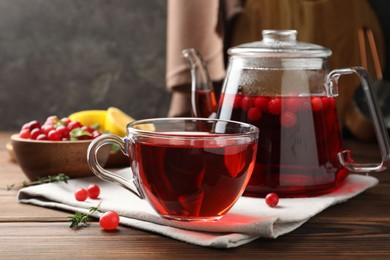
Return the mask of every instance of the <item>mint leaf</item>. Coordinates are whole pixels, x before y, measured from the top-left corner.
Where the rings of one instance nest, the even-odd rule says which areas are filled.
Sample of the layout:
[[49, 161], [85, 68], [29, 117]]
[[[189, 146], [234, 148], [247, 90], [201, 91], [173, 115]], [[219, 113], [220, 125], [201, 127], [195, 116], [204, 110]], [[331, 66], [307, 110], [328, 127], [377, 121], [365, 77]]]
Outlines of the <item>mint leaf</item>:
[[74, 141], [78, 140], [78, 137], [85, 136], [92, 136], [92, 134], [86, 130], [84, 130], [80, 128], [77, 128], [73, 129], [70, 133], [71, 141]]
[[115, 144], [113, 144], [111, 148], [111, 151], [115, 152], [115, 153], [121, 150], [120, 146]]
[[98, 129], [102, 126], [98, 123], [96, 123], [90, 126], [90, 127], [95, 130], [100, 130]]

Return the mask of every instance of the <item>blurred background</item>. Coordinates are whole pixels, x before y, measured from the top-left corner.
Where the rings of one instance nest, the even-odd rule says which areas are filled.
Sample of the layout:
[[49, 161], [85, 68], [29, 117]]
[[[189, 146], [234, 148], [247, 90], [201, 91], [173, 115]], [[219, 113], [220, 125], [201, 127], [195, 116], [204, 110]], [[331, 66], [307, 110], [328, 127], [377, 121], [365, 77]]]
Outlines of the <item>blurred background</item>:
[[106, 109], [111, 106], [117, 107], [136, 119], [166, 116], [170, 100], [170, 96], [165, 87], [166, 15], [166, 1], [156, 0], [141, 1], [130, 0], [0, 0], [0, 130], [18, 130], [22, 124], [31, 120], [44, 121], [49, 115], [66, 116], [73, 112], [88, 109]]

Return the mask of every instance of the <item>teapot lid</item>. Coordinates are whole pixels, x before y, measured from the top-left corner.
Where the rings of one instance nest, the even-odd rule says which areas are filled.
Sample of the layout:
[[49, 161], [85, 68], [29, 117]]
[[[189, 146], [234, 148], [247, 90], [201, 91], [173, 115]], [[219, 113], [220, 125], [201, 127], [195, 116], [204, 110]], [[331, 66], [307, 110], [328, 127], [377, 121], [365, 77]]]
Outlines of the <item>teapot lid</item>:
[[288, 57], [325, 58], [329, 57], [332, 53], [330, 49], [314, 44], [296, 41], [297, 31], [295, 30], [263, 30], [262, 32], [263, 40], [244, 44], [233, 47], [228, 50], [228, 55], [239, 55], [259, 57]]

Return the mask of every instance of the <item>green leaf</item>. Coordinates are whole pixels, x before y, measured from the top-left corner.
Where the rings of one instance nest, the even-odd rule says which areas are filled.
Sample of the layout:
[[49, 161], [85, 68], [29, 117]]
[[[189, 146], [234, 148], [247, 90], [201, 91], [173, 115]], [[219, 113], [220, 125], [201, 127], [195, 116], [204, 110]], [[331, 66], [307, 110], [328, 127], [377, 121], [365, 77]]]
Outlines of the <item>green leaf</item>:
[[98, 129], [102, 126], [98, 123], [96, 123], [90, 126], [90, 127], [94, 129], [95, 130], [100, 130]]
[[115, 152], [115, 153], [121, 150], [120, 146], [115, 144], [113, 144], [111, 148], [111, 151]]
[[83, 213], [77, 212], [72, 216], [68, 217], [71, 223], [70, 226], [70, 228], [74, 228], [77, 229], [77, 228], [86, 227], [88, 224], [89, 215]]
[[69, 220], [71, 223], [69, 227], [74, 229], [78, 229], [82, 227], [87, 227], [88, 225], [88, 221], [91, 215], [95, 212], [102, 212], [102, 211], [98, 209], [101, 203], [100, 201], [99, 204], [95, 207], [90, 207], [89, 212], [89, 214], [88, 214], [77, 212], [72, 216], [68, 216]]
[[83, 136], [92, 136], [92, 134], [86, 130], [84, 130], [80, 128], [77, 128], [73, 129], [70, 133], [71, 140], [77, 140], [78, 137]]

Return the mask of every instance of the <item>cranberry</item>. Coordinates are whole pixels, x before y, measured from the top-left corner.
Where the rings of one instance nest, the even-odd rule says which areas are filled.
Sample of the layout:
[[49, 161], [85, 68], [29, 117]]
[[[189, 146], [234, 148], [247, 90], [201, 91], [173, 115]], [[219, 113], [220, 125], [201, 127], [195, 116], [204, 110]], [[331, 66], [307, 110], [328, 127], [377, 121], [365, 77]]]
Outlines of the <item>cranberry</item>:
[[21, 129], [24, 130], [24, 129], [28, 129], [29, 131], [30, 125], [29, 123], [25, 123], [22, 127]]
[[67, 126], [67, 127], [70, 131], [76, 128], [81, 128], [82, 126], [82, 124], [80, 122], [76, 121], [71, 121]]
[[96, 184], [90, 184], [87, 189], [88, 194], [89, 198], [94, 199], [98, 198], [98, 197], [100, 194], [100, 189], [98, 185]]
[[247, 96], [246, 96], [241, 99], [241, 106], [242, 110], [247, 111], [254, 105], [254, 101], [251, 97]]
[[41, 128], [42, 132], [43, 131], [47, 136], [48, 134], [51, 130], [55, 130], [56, 128], [52, 125], [43, 125]]
[[336, 102], [334, 98], [328, 98], [329, 104], [328, 103], [329, 108], [335, 108], [336, 106]]
[[266, 97], [256, 97], [254, 103], [255, 107], [259, 108], [259, 109], [264, 111], [267, 108], [268, 104], [268, 98]]
[[241, 104], [241, 99], [243, 98], [239, 95], [236, 95], [233, 103], [233, 108], [236, 109], [240, 108]]
[[27, 139], [29, 139], [31, 136], [30, 131], [27, 127], [27, 129], [21, 129], [21, 131], [19, 133], [20, 138]]
[[48, 134], [48, 139], [52, 141], [60, 141], [62, 138], [61, 134], [55, 130], [51, 130]]
[[266, 195], [265, 200], [266, 204], [270, 207], [276, 207], [278, 205], [279, 201], [279, 196], [275, 193], [270, 193]]
[[100, 226], [105, 230], [113, 230], [119, 225], [119, 221], [120, 219], [118, 214], [114, 211], [110, 211], [106, 212], [100, 217], [99, 222]]
[[327, 97], [321, 97], [322, 105], [323, 105], [323, 109], [325, 110], [329, 107], [330, 103], [330, 99]]
[[88, 191], [83, 188], [78, 188], [74, 193], [75, 199], [79, 201], [84, 201], [86, 200], [88, 196]]
[[322, 98], [317, 97], [313, 97], [315, 98], [312, 98], [311, 102], [312, 106], [312, 110], [317, 112], [321, 110], [322, 110], [323, 106], [321, 99]]
[[96, 130], [88, 126], [82, 126], [81, 129], [85, 131], [87, 131], [92, 134], [94, 130], [95, 131]]
[[93, 139], [102, 135], [100, 131], [96, 130], [92, 132], [92, 137]]
[[53, 116], [49, 116], [46, 120], [44, 124], [47, 125], [53, 125], [57, 123], [58, 121], [58, 117], [54, 115]]
[[43, 133], [44, 134], [37, 135], [39, 136], [35, 139], [38, 140], [49, 140], [47, 135]]
[[248, 110], [247, 115], [248, 120], [252, 121], [256, 121], [260, 119], [262, 114], [259, 108], [255, 107], [253, 107]]
[[288, 111], [283, 111], [280, 117], [280, 122], [283, 127], [289, 128], [293, 127], [296, 123], [297, 121], [297, 117], [295, 113]]
[[38, 139], [37, 138], [40, 134], [44, 134], [44, 132], [39, 128], [35, 128], [29, 133], [31, 134], [30, 138], [34, 140]]
[[61, 119], [60, 122], [65, 126], [67, 126], [71, 121], [69, 118], [65, 117]]
[[300, 99], [298, 98], [294, 98], [290, 97], [292, 98], [287, 98], [285, 103], [286, 109], [290, 111], [295, 113], [295, 112], [299, 111], [299, 110], [302, 105], [302, 103]]
[[57, 127], [56, 131], [60, 134], [62, 138], [66, 138], [69, 139], [70, 137], [69, 133], [69, 129], [65, 126], [60, 126], [58, 127]]
[[36, 128], [39, 128], [37, 129], [41, 128], [41, 124], [38, 121], [34, 120], [32, 121], [31, 121], [27, 123], [22, 126], [22, 129], [29, 129], [31, 131]]
[[281, 103], [281, 99], [279, 98], [272, 98], [268, 103], [268, 111], [272, 114], [276, 115], [280, 115], [282, 108]]

